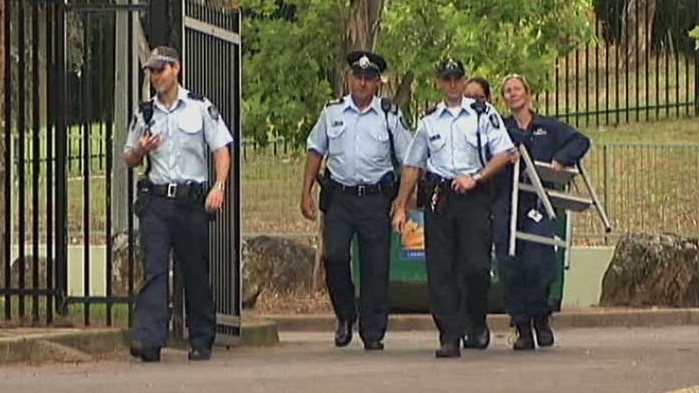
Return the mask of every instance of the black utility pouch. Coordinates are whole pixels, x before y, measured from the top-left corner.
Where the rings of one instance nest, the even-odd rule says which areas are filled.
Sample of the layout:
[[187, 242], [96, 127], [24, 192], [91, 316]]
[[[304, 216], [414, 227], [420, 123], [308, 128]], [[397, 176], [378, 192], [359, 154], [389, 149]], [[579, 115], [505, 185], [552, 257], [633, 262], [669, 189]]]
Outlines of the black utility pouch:
[[331, 200], [333, 187], [331, 182], [327, 175], [321, 177], [319, 174], [316, 179], [320, 187], [319, 198], [319, 203], [318, 207], [321, 212], [326, 213], [326, 212]]

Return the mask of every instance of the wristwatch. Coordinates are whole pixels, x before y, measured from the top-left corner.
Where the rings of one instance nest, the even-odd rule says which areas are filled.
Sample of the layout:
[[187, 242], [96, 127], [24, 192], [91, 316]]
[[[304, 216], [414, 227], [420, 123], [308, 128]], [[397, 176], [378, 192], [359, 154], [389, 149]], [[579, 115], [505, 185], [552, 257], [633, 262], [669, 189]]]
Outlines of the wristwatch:
[[478, 182], [482, 180], [483, 176], [481, 172], [478, 172], [473, 175], [472, 174], [472, 179], [473, 177], [474, 181]]
[[222, 182], [216, 182], [213, 187], [215, 189], [222, 191], [222, 192], [225, 191], [225, 184]]

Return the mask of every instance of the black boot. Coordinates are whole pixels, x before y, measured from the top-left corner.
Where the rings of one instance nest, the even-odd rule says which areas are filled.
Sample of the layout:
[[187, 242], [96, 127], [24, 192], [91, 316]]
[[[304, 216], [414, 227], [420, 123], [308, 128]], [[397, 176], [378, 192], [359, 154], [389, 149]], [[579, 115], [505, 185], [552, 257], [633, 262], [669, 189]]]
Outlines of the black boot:
[[338, 324], [335, 333], [335, 346], [340, 347], [345, 347], [351, 342], [352, 338], [352, 332], [354, 320], [350, 319], [351, 320], [338, 320]]
[[549, 319], [548, 315], [543, 317], [534, 317], [534, 327], [536, 334], [536, 338], [538, 346], [543, 347], [551, 347], [554, 343], [554, 335], [549, 323]]
[[522, 321], [515, 324], [517, 331], [518, 337], [513, 346], [513, 350], [517, 351], [520, 350], [532, 350], [535, 348], [533, 335], [531, 325], [531, 321], [527, 320], [526, 322]]
[[463, 349], [486, 349], [490, 342], [490, 334], [489, 330], [487, 326], [480, 329], [474, 330], [468, 333], [463, 339]]
[[459, 344], [458, 340], [454, 341], [449, 341], [443, 342], [439, 348], [435, 352], [435, 356], [438, 358], [452, 358], [461, 356]]

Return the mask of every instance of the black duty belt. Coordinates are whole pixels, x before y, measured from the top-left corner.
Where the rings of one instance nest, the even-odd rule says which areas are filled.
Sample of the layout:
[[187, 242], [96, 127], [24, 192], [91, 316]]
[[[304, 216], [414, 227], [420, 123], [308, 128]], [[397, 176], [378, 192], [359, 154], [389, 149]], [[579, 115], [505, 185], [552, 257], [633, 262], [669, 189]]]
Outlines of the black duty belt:
[[365, 185], [347, 186], [330, 179], [330, 181], [336, 189], [340, 190], [342, 193], [350, 195], [359, 196], [375, 195], [380, 194], [388, 193], [393, 185], [389, 182], [380, 182], [375, 184], [369, 185]]
[[439, 185], [445, 185], [445, 184], [450, 186], [454, 179], [452, 178], [445, 178], [439, 175], [432, 173], [433, 172], [428, 172], [425, 177], [427, 181], [438, 184]]
[[148, 193], [152, 195], [173, 199], [181, 199], [202, 196], [205, 191], [205, 185], [200, 183], [179, 183], [159, 184], [155, 184], [148, 182], [140, 182], [138, 186], [140, 191]]

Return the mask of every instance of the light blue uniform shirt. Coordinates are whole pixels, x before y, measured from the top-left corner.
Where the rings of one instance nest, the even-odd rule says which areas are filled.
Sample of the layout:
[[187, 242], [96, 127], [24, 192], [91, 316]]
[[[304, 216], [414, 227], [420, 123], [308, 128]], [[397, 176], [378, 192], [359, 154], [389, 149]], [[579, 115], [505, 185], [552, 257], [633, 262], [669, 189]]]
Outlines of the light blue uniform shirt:
[[[171, 108], [167, 108], [154, 96], [153, 115], [149, 132], [159, 135], [161, 139], [158, 147], [149, 154], [150, 165], [149, 178], [154, 184], [183, 183], [190, 181], [205, 183], [208, 178], [207, 156], [206, 145], [213, 152], [228, 145], [233, 140], [229, 130], [211, 102], [188, 97], [189, 91], [179, 86], [178, 97]], [[130, 127], [124, 150], [125, 152], [138, 147], [140, 138], [147, 129], [142, 113], [137, 113]]]
[[393, 112], [389, 110], [387, 119], [379, 97], [374, 97], [370, 105], [362, 111], [358, 109], [350, 94], [338, 102], [326, 105], [307, 139], [307, 149], [312, 150], [323, 156], [328, 155], [327, 167], [335, 181], [348, 186], [374, 184], [380, 181], [383, 176], [394, 170], [391, 158], [388, 126], [393, 136], [396, 157], [400, 165], [403, 161], [412, 136], [403, 124], [400, 111]]
[[479, 157], [478, 144], [478, 131], [480, 126], [482, 156], [485, 160], [486, 145], [493, 155], [508, 151], [514, 147], [501, 118], [493, 106], [488, 104], [486, 112], [481, 117], [479, 125], [477, 114], [471, 105], [475, 100], [464, 97], [460, 107], [450, 109], [442, 102], [432, 112], [420, 119], [415, 136], [409, 147], [404, 165], [422, 168], [444, 178], [451, 179], [465, 175], [472, 175], [481, 170], [483, 166]]

